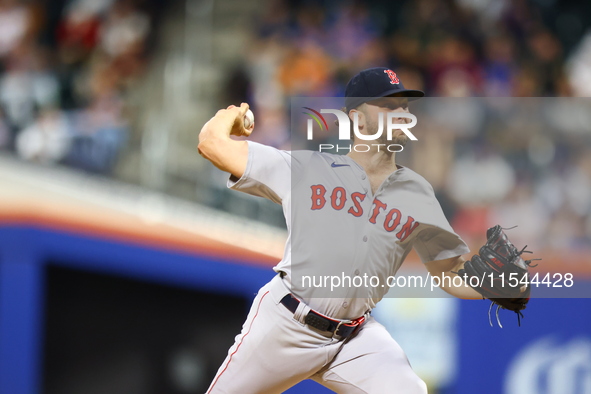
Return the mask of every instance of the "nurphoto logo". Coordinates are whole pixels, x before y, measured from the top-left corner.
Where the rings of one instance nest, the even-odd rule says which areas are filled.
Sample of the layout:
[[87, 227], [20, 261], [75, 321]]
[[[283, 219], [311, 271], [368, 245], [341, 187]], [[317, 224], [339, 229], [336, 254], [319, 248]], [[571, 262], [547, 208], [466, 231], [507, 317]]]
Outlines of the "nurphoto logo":
[[[377, 130], [372, 134], [364, 134], [359, 131], [359, 126], [358, 113], [354, 111], [353, 118], [353, 133], [359, 140], [368, 141], [374, 141], [379, 140], [384, 141], [383, 136], [384, 132], [387, 141], [393, 141], [393, 130], [401, 130], [410, 140], [417, 141], [417, 139], [409, 129], [413, 127], [417, 124], [417, 119], [415, 115], [405, 112], [380, 112], [378, 115], [378, 121]], [[338, 121], [338, 136], [339, 140], [351, 140], [351, 121], [348, 115], [341, 110], [331, 109], [321, 109], [317, 111], [309, 107], [302, 107], [311, 112], [302, 112], [311, 117], [307, 121], [307, 140], [312, 141], [314, 136], [314, 122], [318, 125], [321, 131], [328, 130], [328, 123], [322, 114], [331, 114], [335, 115]], [[372, 146], [377, 147], [378, 151], [382, 148], [392, 152], [399, 152], [403, 150], [403, 145], [399, 144], [388, 144], [384, 143], [376, 144], [364, 144], [344, 145], [324, 144], [319, 144], [319, 151], [328, 150], [354, 150], [360, 152], [366, 152], [370, 150]], [[402, 118], [409, 119], [409, 123], [396, 123], [395, 120]]]

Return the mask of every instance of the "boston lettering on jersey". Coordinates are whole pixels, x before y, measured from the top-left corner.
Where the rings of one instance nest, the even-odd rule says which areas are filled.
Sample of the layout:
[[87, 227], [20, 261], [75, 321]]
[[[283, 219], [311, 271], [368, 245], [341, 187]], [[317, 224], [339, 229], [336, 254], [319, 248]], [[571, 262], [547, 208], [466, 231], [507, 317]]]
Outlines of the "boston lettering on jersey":
[[[354, 191], [348, 198], [346, 190], [342, 187], [335, 187], [327, 197], [327, 188], [320, 184], [311, 186], [311, 198], [312, 202], [311, 207], [312, 210], [319, 210], [324, 208], [327, 204], [335, 210], [339, 211], [344, 209], [348, 200], [350, 200], [349, 207], [346, 212], [356, 217], [361, 217], [364, 213], [362, 203], [368, 195]], [[382, 202], [378, 198], [374, 198], [372, 205], [371, 215], [369, 218], [369, 223], [376, 224], [381, 213], [386, 213], [379, 218], [383, 217], [383, 226], [386, 231], [391, 232], [395, 231], [401, 224], [403, 215], [400, 210], [395, 208], [389, 209], [386, 203]], [[416, 228], [420, 224], [412, 216], [408, 216], [407, 220], [397, 232], [396, 236], [400, 241], [404, 241]]]

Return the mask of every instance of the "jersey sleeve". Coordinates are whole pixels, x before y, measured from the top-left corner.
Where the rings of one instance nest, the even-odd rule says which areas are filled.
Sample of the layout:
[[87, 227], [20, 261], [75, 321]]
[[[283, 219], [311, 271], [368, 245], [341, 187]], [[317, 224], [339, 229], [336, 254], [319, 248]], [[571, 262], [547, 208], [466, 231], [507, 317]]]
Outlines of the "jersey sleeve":
[[447, 219], [430, 185], [424, 180], [423, 185], [425, 189], [423, 196], [425, 199], [425, 203], [422, 207], [421, 213], [418, 217], [421, 224], [419, 231], [414, 241], [413, 245], [423, 263], [456, 257], [470, 252], [468, 247], [458, 234], [456, 234]]
[[465, 243], [451, 228], [449, 225], [441, 227], [430, 225], [422, 225], [425, 227], [418, 234], [413, 243], [413, 245], [423, 263], [456, 257], [470, 252], [468, 247]]
[[232, 189], [256, 196], [263, 197], [268, 199], [276, 203], [281, 204], [283, 199], [290, 193], [291, 187], [292, 161], [292, 156], [290, 152], [279, 150], [275, 148], [251, 141], [248, 141], [248, 157], [246, 170], [240, 179], [230, 175], [227, 186]]

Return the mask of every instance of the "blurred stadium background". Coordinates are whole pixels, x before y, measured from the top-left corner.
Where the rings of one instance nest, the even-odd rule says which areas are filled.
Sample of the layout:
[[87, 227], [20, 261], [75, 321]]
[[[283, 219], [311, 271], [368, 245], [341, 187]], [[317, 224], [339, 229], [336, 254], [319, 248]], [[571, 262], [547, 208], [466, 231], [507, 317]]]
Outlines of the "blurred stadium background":
[[[591, 277], [591, 117], [591, 22], [591, 3], [569, 0], [414, 0], [410, 1], [200, 0], [0, 0], [0, 394], [147, 394], [204, 392], [240, 327], [256, 290], [274, 274], [270, 268], [280, 257], [285, 236], [281, 207], [225, 189], [225, 176], [196, 153], [199, 128], [221, 107], [247, 101], [256, 113], [256, 130], [251, 139], [281, 148], [290, 148], [289, 98], [293, 96], [342, 96], [347, 79], [363, 68], [386, 65], [396, 70], [407, 87], [425, 90], [429, 96], [461, 98], [476, 114], [487, 101], [468, 97], [564, 97], [529, 112], [506, 112], [508, 127], [487, 123], [483, 117], [470, 118], [469, 127], [426, 128], [428, 138], [399, 157], [431, 182], [453, 227], [473, 246], [480, 244], [487, 225], [511, 221], [520, 226], [511, 233], [518, 244], [527, 243], [544, 258], [541, 272], [574, 272], [576, 282], [589, 284]], [[504, 330], [488, 327], [487, 303], [442, 299], [386, 299], [375, 313], [403, 346], [417, 372], [429, 383], [431, 393], [591, 394], [591, 309], [587, 299], [533, 299], [520, 329], [506, 316]], [[288, 392], [323, 393], [327, 390], [307, 381]], [[552, 128], [544, 128], [539, 119], [556, 120]]]

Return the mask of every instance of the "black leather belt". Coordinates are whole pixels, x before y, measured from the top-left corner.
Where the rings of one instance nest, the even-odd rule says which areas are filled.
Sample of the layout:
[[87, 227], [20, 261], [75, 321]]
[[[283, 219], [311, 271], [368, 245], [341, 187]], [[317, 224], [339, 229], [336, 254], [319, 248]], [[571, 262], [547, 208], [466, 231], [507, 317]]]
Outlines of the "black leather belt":
[[[354, 320], [338, 320], [332, 319], [310, 309], [304, 320], [306, 324], [319, 330], [329, 332], [334, 335], [338, 335], [342, 339], [346, 338], [352, 334], [362, 325], [366, 318], [363, 316]], [[280, 302], [289, 310], [293, 313], [295, 313], [300, 303], [301, 302], [290, 294], [288, 294], [282, 298]]]

